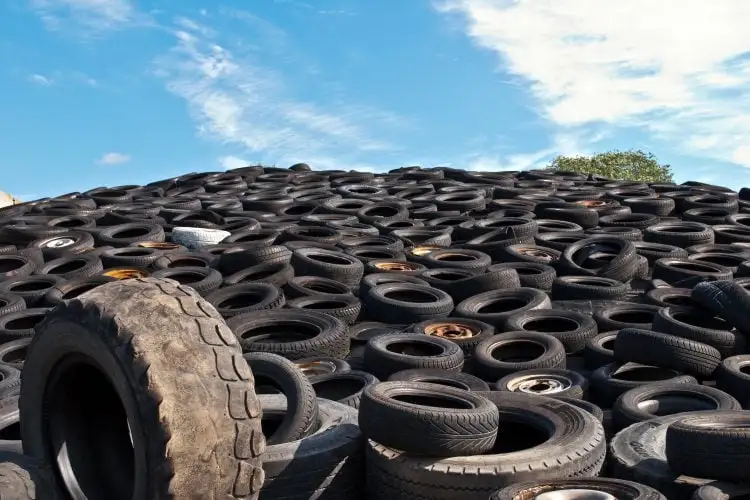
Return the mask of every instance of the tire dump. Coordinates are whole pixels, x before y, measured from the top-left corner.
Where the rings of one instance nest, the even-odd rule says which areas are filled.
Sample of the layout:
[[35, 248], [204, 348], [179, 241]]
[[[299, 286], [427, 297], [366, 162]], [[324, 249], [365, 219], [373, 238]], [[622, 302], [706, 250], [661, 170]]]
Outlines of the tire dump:
[[163, 499], [321, 500], [705, 500], [750, 499], [750, 192], [699, 183], [640, 183], [560, 171], [476, 172], [447, 168], [406, 167], [387, 172], [315, 171], [303, 163], [286, 169], [253, 166], [220, 172], [194, 173], [148, 184], [98, 188], [0, 208], [0, 499], [150, 500]]

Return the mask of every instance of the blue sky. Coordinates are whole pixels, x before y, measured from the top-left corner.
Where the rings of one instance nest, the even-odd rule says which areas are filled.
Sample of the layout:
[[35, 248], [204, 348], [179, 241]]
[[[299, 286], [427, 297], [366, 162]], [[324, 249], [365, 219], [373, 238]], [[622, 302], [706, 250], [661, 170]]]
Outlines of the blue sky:
[[746, 27], [750, 6], [748, 0], [632, 0], [616, 3], [593, 0], [272, 0], [202, 2], [194, 0], [7, 0], [0, 3], [0, 188], [25, 200], [103, 185], [143, 183], [192, 171], [218, 170], [259, 162], [284, 166], [303, 160], [316, 167], [380, 170], [415, 164], [486, 170], [531, 168], [545, 165], [555, 154], [587, 154], [612, 149], [645, 148], [673, 167], [677, 181], [700, 180], [738, 188], [750, 184], [750, 35]]

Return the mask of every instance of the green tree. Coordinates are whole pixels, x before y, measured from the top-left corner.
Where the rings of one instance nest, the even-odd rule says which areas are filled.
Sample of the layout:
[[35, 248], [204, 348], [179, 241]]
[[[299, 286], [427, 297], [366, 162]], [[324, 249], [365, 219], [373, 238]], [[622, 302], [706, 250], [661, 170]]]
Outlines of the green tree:
[[548, 168], [555, 171], [564, 171], [585, 174], [591, 174], [617, 180], [624, 180], [665, 183], [673, 182], [672, 174], [670, 165], [661, 165], [652, 153], [647, 153], [640, 150], [615, 151], [600, 153], [590, 157], [580, 156], [573, 157], [559, 156], [554, 159]]

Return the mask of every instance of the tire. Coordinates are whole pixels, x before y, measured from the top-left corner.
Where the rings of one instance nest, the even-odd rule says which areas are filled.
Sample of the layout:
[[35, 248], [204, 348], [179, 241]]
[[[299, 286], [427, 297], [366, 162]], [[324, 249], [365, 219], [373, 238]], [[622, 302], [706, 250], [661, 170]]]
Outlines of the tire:
[[552, 284], [551, 293], [553, 300], [619, 300], [624, 298], [630, 290], [629, 285], [613, 279], [591, 276], [564, 276], [555, 279]]
[[9, 314], [0, 317], [0, 343], [3, 343], [23, 338], [30, 338], [34, 336], [34, 329], [45, 317], [52, 308], [32, 308]]
[[348, 287], [334, 280], [313, 276], [296, 276], [288, 282], [285, 288], [286, 295], [291, 299], [319, 295], [351, 295], [352, 293]]
[[[558, 232], [548, 232], [538, 234], [535, 238], [536, 244], [546, 248], [552, 249], [558, 252], [562, 252], [569, 246], [574, 243], [578, 242], [591, 236], [582, 232], [562, 231]], [[559, 254], [554, 260], [559, 260]]]
[[388, 283], [371, 288], [364, 300], [365, 310], [368, 316], [374, 318], [388, 318], [391, 322], [404, 323], [415, 323], [430, 319], [445, 318], [451, 313], [454, 307], [452, 298], [445, 292], [435, 288], [405, 283]]
[[368, 261], [364, 266], [365, 272], [364, 270], [365, 275], [376, 273], [398, 273], [408, 275], [417, 276], [428, 269], [424, 265], [414, 262], [392, 259], [374, 259]]
[[603, 423], [604, 421], [604, 411], [600, 407], [593, 403], [581, 399], [577, 399], [566, 397], [555, 397], [559, 401], [565, 402], [572, 405], [584, 410], [594, 416], [598, 420]]
[[618, 330], [625, 328], [635, 328], [650, 329], [655, 316], [659, 312], [659, 307], [643, 304], [632, 304], [628, 305], [620, 305], [606, 306], [595, 311], [593, 318], [601, 331]]
[[482, 321], [497, 327], [505, 327], [507, 319], [517, 313], [539, 309], [548, 309], [552, 306], [549, 298], [544, 292], [529, 288], [518, 288], [505, 290], [495, 290], [481, 293], [464, 300], [457, 305], [454, 312], [456, 316]]
[[[56, 308], [39, 327], [26, 359], [20, 405], [21, 430], [25, 453], [57, 469], [64, 467], [67, 477], [77, 478], [85, 469], [105, 475], [106, 482], [82, 484], [79, 493], [133, 491], [134, 498], [215, 496], [256, 498], [263, 480], [260, 458], [265, 448], [260, 425], [260, 406], [254, 394], [253, 375], [241, 356], [238, 343], [217, 312], [193, 291], [172, 281], [149, 278], [109, 283]], [[61, 462], [53, 455], [60, 430], [54, 423], [47, 433], [45, 414], [53, 422], [78, 422], [78, 432], [87, 432], [94, 446], [67, 441], [68, 454], [86, 453], [86, 462]], [[144, 457], [148, 462], [135, 469], [130, 478], [120, 467], [110, 471], [96, 465], [117, 458], [120, 445], [122, 456]], [[102, 416], [108, 433], [93, 424], [106, 408], [107, 397], [124, 405], [119, 414]], [[100, 368], [94, 368], [76, 355], [90, 359]], [[94, 420], [75, 420], [83, 412]], [[213, 454], [214, 462], [205, 462], [201, 457]], [[185, 365], [190, 367], [190, 377], [182, 376]], [[128, 424], [137, 431], [128, 439]], [[77, 404], [64, 405], [62, 400]], [[85, 378], [76, 370], [84, 370]]]
[[276, 245], [269, 246], [261, 246], [239, 247], [223, 253], [218, 257], [217, 268], [225, 275], [231, 275], [244, 270], [255, 265], [267, 263], [280, 263], [289, 264], [292, 256], [292, 252], [284, 246]]
[[339, 319], [348, 325], [355, 323], [359, 316], [361, 311], [361, 304], [360, 300], [352, 295], [328, 295], [319, 294], [290, 300], [286, 306], [292, 309], [314, 310], [334, 317]]
[[450, 341], [442, 338], [406, 333], [379, 335], [370, 339], [366, 346], [364, 360], [366, 370], [381, 380], [386, 380], [395, 373], [403, 370], [415, 368], [434, 368], [459, 372], [463, 366], [464, 360], [463, 352], [457, 345]]
[[510, 331], [526, 331], [545, 334], [555, 337], [564, 345], [566, 354], [570, 355], [580, 352], [584, 349], [587, 341], [598, 333], [597, 325], [591, 317], [586, 314], [574, 311], [544, 309], [540, 310], [525, 311], [509, 316], [505, 322], [505, 330]]
[[61, 498], [56, 490], [54, 476], [50, 468], [27, 456], [23, 455], [19, 452], [0, 452], [0, 489], [3, 493], [3, 497], [12, 500], [53, 500]]
[[288, 264], [280, 261], [278, 262], [266, 262], [251, 266], [228, 276], [224, 277], [223, 284], [225, 286], [237, 285], [245, 283], [266, 283], [280, 288], [286, 286], [290, 280], [294, 279], [294, 269]]
[[38, 274], [47, 275], [52, 275], [67, 280], [71, 280], [79, 278], [87, 278], [99, 275], [103, 272], [103, 265], [100, 259], [96, 256], [92, 256], [84, 254], [75, 256], [58, 258], [48, 262], [38, 270]]
[[446, 386], [468, 391], [490, 391], [489, 385], [484, 381], [470, 374], [436, 369], [410, 369], [394, 373], [388, 380], [402, 382], [414, 382], [434, 384]]
[[520, 287], [535, 288], [545, 291], [550, 291], [557, 274], [554, 268], [548, 265], [528, 262], [518, 262], [516, 263], [507, 263], [495, 264], [488, 268], [488, 272], [498, 271], [510, 269], [515, 270], [518, 275]]
[[67, 254], [76, 254], [93, 249], [95, 245], [94, 238], [90, 233], [83, 231], [71, 231], [33, 241], [29, 245], [30, 248], [39, 248], [45, 257], [49, 259], [65, 256]]
[[569, 477], [592, 477], [598, 474], [604, 460], [605, 446], [602, 426], [595, 417], [580, 409], [550, 398], [504, 393], [491, 392], [484, 395], [500, 409], [500, 436], [506, 437], [498, 450], [490, 454], [447, 458], [437, 461], [429, 457], [417, 457], [389, 448], [370, 440], [366, 444], [369, 497], [393, 500], [407, 500], [427, 498], [434, 500], [472, 500], [488, 497], [500, 488], [524, 481], [541, 481]]
[[0, 363], [17, 369], [18, 370], [22, 370], [28, 351], [28, 346], [31, 341], [31, 338], [23, 338], [1, 344], [0, 345]]
[[653, 214], [659, 217], [669, 216], [675, 210], [675, 200], [668, 198], [629, 198], [624, 200], [623, 201], [623, 205], [630, 207], [633, 213]]
[[[560, 275], [593, 275], [613, 279], [624, 282], [628, 281], [635, 275], [637, 267], [635, 247], [632, 242], [621, 238], [601, 236], [585, 239], [570, 245], [562, 252], [557, 270]], [[598, 254], [615, 255], [610, 260], [602, 260], [595, 258]]]
[[480, 321], [462, 318], [446, 318], [445, 320], [441, 319], [435, 319], [423, 321], [412, 326], [410, 329], [413, 333], [428, 335], [445, 338], [457, 344], [462, 350], [465, 356], [472, 356], [477, 345], [484, 340], [494, 335], [495, 331], [494, 327], [486, 323]]
[[716, 244], [729, 244], [737, 242], [750, 242], [750, 227], [740, 225], [726, 224], [719, 224], [712, 227]]
[[397, 273], [374, 273], [363, 277], [360, 284], [359, 293], [359, 297], [366, 297], [370, 289], [382, 284], [393, 283], [409, 283], [424, 286], [430, 286], [428, 282], [418, 277]]
[[655, 261], [653, 269], [653, 278], [663, 280], [672, 286], [676, 287], [691, 288], [700, 283], [706, 281], [710, 281], [731, 280], [733, 276], [731, 271], [727, 268], [710, 262], [700, 262], [686, 258], [675, 259], [669, 258], [665, 258]]
[[392, 250], [382, 247], [362, 246], [364, 247], [348, 248], [343, 252], [349, 255], [354, 256], [364, 264], [365, 264], [373, 260], [406, 260], [406, 257], [403, 251], [397, 250]]
[[[366, 437], [380, 444], [401, 450], [409, 454], [442, 457], [483, 454], [491, 450], [497, 437], [499, 414], [498, 409], [491, 401], [474, 393], [460, 389], [432, 384], [415, 382], [382, 382], [367, 387], [363, 392], [359, 412], [359, 426]], [[408, 434], [401, 431], [409, 428]]]
[[305, 276], [317, 276], [334, 280], [346, 285], [351, 290], [357, 287], [364, 273], [364, 266], [357, 258], [342, 253], [319, 249], [306, 248], [293, 251], [291, 263], [296, 275]]
[[492, 260], [490, 256], [480, 251], [465, 249], [446, 249], [432, 251], [425, 256], [422, 263], [429, 268], [453, 268], [469, 270], [475, 273], [479, 273], [483, 272], [492, 264]]
[[742, 409], [738, 401], [728, 394], [716, 388], [693, 384], [667, 383], [659, 383], [646, 385], [631, 389], [620, 396], [612, 407], [613, 424], [616, 432], [635, 423], [649, 420], [657, 416], [662, 416], [685, 412], [697, 411], [738, 410]]
[[696, 222], [678, 221], [680, 222], [665, 222], [652, 225], [644, 230], [644, 241], [676, 246], [682, 248], [686, 248], [698, 244], [714, 243], [714, 234], [710, 226]]
[[643, 385], [658, 382], [667, 382], [697, 384], [695, 377], [682, 374], [676, 370], [632, 363], [620, 363], [616, 362], [600, 367], [592, 372], [590, 378], [590, 399], [603, 408], [611, 408], [619, 396], [630, 389]]
[[674, 423], [688, 416], [700, 415], [704, 412], [692, 412], [653, 418], [648, 421], [638, 423], [626, 428], [615, 435], [610, 444], [610, 465], [614, 476], [621, 479], [635, 481], [649, 486], [661, 492], [669, 499], [690, 499], [692, 494], [700, 487], [713, 480], [680, 475], [668, 466], [665, 445], [667, 429]]
[[493, 336], [483, 341], [476, 347], [472, 361], [472, 371], [481, 378], [488, 381], [496, 381], [506, 376], [520, 371], [541, 368], [565, 368], [566, 358], [563, 344], [556, 338], [546, 334], [521, 331], [522, 332], [509, 332]]
[[101, 259], [105, 267], [133, 266], [149, 268], [160, 258], [164, 255], [163, 251], [153, 248], [122, 247], [120, 248], [113, 248], [102, 253]]
[[426, 281], [431, 286], [447, 292], [453, 299], [455, 305], [482, 292], [504, 289], [511, 289], [520, 287], [519, 276], [515, 270], [509, 269], [496, 270], [478, 274], [474, 274], [469, 271], [443, 268], [427, 270], [421, 274], [420, 278]]
[[6, 452], [11, 452], [21, 454], [23, 453], [23, 449], [20, 432], [20, 424], [18, 402], [18, 396], [9, 396], [0, 399], [0, 455]]
[[347, 372], [322, 375], [316, 378], [312, 383], [318, 398], [321, 398], [335, 401], [350, 407], [359, 409], [362, 393], [368, 387], [379, 382], [377, 378], [370, 374], [362, 371], [352, 370]]
[[282, 308], [286, 303], [283, 292], [273, 285], [266, 283], [250, 283], [229, 286], [215, 291], [206, 296], [206, 300], [214, 306], [225, 319], [235, 316], [261, 310]]
[[683, 248], [671, 245], [666, 245], [658, 243], [641, 241], [636, 241], [634, 244], [637, 254], [646, 258], [652, 267], [656, 261], [663, 258], [683, 259], [688, 257], [688, 252]]
[[615, 362], [614, 351], [614, 343], [619, 331], [608, 331], [599, 334], [588, 340], [584, 349], [583, 354], [586, 369], [590, 370], [594, 370], [601, 367]]
[[64, 282], [62, 278], [50, 275], [44, 276], [37, 275], [14, 279], [3, 282], [0, 282], [0, 294], [9, 294], [13, 296], [21, 297], [24, 301], [27, 307], [43, 307], [48, 305], [45, 301], [45, 294], [52, 288]]
[[515, 244], [502, 248], [506, 256], [501, 261], [510, 262], [528, 262], [547, 265], [553, 265], [557, 263], [562, 253], [558, 250], [542, 246], [534, 245], [527, 245]]
[[637, 229], [644, 230], [650, 226], [658, 223], [658, 217], [652, 214], [634, 213], [629, 214], [623, 214], [602, 216], [599, 220], [599, 225], [603, 227], [618, 227], [623, 226], [628, 227], [632, 227]]
[[617, 361], [632, 362], [669, 368], [701, 377], [710, 377], [721, 362], [721, 356], [718, 350], [711, 346], [702, 343], [672, 335], [645, 330], [627, 328], [619, 331], [615, 344], [614, 352]]
[[345, 361], [337, 358], [322, 356], [316, 356], [293, 361], [295, 365], [312, 381], [316, 380], [321, 377], [333, 374], [339, 374], [351, 372], [351, 366]]
[[37, 264], [31, 257], [17, 253], [5, 253], [0, 255], [0, 282], [14, 278], [18, 278], [31, 275], [37, 268]]
[[22, 297], [12, 294], [5, 292], [0, 292], [0, 317], [16, 312], [23, 311], [26, 307], [25, 301]]
[[709, 413], [690, 413], [672, 423], [667, 429], [665, 450], [670, 469], [685, 475], [738, 482], [747, 481], [746, 457], [750, 448], [750, 420], [746, 412], [738, 411], [714, 411]]
[[737, 398], [744, 409], [750, 409], [750, 354], [744, 354], [730, 357], [723, 360], [716, 374], [716, 387]]
[[539, 396], [556, 397], [563, 397], [577, 399], [583, 399], [588, 390], [588, 382], [586, 378], [576, 372], [570, 370], [551, 368], [537, 368], [539, 369], [524, 370], [505, 376], [496, 383], [495, 387], [497, 391], [531, 394]]
[[746, 484], [739, 484], [716, 481], [701, 487], [694, 492], [691, 500], [729, 500], [734, 499], [741, 500], [743, 496], [750, 495], [750, 485]]
[[690, 297], [707, 309], [725, 319], [742, 333], [746, 335], [750, 334], [750, 325], [747, 320], [747, 312], [750, 305], [750, 298], [744, 288], [735, 282], [727, 281], [720, 281], [711, 283], [701, 283], [695, 286]]
[[[152, 241], [161, 242], [165, 241], [165, 236], [164, 229], [160, 226], [155, 224], [141, 223], [128, 223], [107, 227], [98, 232], [97, 237], [99, 243], [103, 245], [110, 245], [114, 247], [125, 247], [137, 242], [146, 241]], [[181, 244], [179, 241], [175, 243]]]
[[49, 290], [45, 296], [45, 301], [52, 306], [56, 305], [63, 301], [72, 299], [107, 282], [118, 281], [114, 278], [105, 276], [97, 276], [90, 278], [84, 278], [68, 281], [56, 286]]
[[707, 262], [716, 264], [728, 268], [733, 274], [737, 273], [739, 265], [747, 261], [749, 257], [743, 254], [721, 253], [694, 253], [689, 256], [689, 260], [694, 260], [700, 262]]
[[[363, 438], [357, 424], [357, 410], [329, 400], [319, 399], [320, 418], [318, 428], [311, 434], [297, 441], [268, 446], [263, 455], [263, 469], [265, 473], [265, 480], [259, 496], [259, 500], [306, 500], [312, 498], [323, 498], [340, 499], [363, 498], [364, 473]], [[261, 396], [264, 415], [284, 414], [286, 408], [285, 398], [278, 396]]]
[[287, 309], [277, 309], [252, 312], [251, 314], [235, 316], [226, 322], [239, 339], [243, 352], [271, 352], [292, 360], [302, 359], [314, 356], [325, 356], [344, 358], [349, 350], [349, 341], [346, 325], [334, 317], [314, 311], [298, 311]]
[[719, 316], [711, 316], [704, 308], [675, 308], [667, 307], [659, 310], [654, 318], [652, 330], [665, 333], [707, 344], [717, 349], [723, 359], [744, 352], [746, 345], [745, 337], [739, 333], [727, 322]]
[[287, 400], [287, 410], [281, 422], [271, 435], [266, 435], [266, 444], [271, 445], [284, 443], [301, 439], [310, 433], [318, 419], [318, 404], [315, 391], [310, 381], [293, 362], [275, 354], [255, 352], [242, 355], [253, 374], [256, 387], [269, 386], [277, 388], [283, 393]]
[[[556, 494], [560, 496], [548, 498], [576, 498], [575, 495], [590, 493], [592, 498], [598, 498], [595, 492], [600, 492], [608, 497], [620, 500], [668, 500], [663, 495], [653, 488], [631, 481], [607, 478], [593, 478], [591, 479], [563, 479], [541, 482], [526, 482], [506, 487], [490, 496], [490, 500], [516, 500], [528, 498], [530, 499], [543, 494]], [[570, 491], [570, 497], [566, 495], [565, 491]]]
[[216, 270], [204, 267], [187, 267], [180, 267], [172, 269], [164, 269], [157, 271], [152, 274], [153, 278], [174, 280], [183, 285], [191, 287], [202, 296], [207, 296], [220, 287], [222, 282], [222, 275]]
[[682, 308], [692, 308], [699, 307], [699, 303], [691, 299], [691, 294], [692, 290], [687, 288], [664, 287], [666, 288], [655, 288], [646, 292], [645, 299], [652, 304], [662, 308], [668, 307], [673, 309]]

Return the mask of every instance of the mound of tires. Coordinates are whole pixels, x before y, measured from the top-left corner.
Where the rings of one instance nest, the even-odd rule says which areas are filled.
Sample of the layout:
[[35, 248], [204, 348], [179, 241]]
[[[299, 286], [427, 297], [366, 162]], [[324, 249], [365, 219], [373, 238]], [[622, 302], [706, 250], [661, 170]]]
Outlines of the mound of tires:
[[485, 172], [409, 167], [378, 174], [349, 171], [315, 171], [299, 163], [288, 169], [255, 167], [187, 175], [148, 184], [98, 188], [0, 209], [0, 497], [8, 498], [343, 500], [710, 499], [750, 497], [750, 292], [750, 193], [698, 183], [647, 184], [551, 171]]

